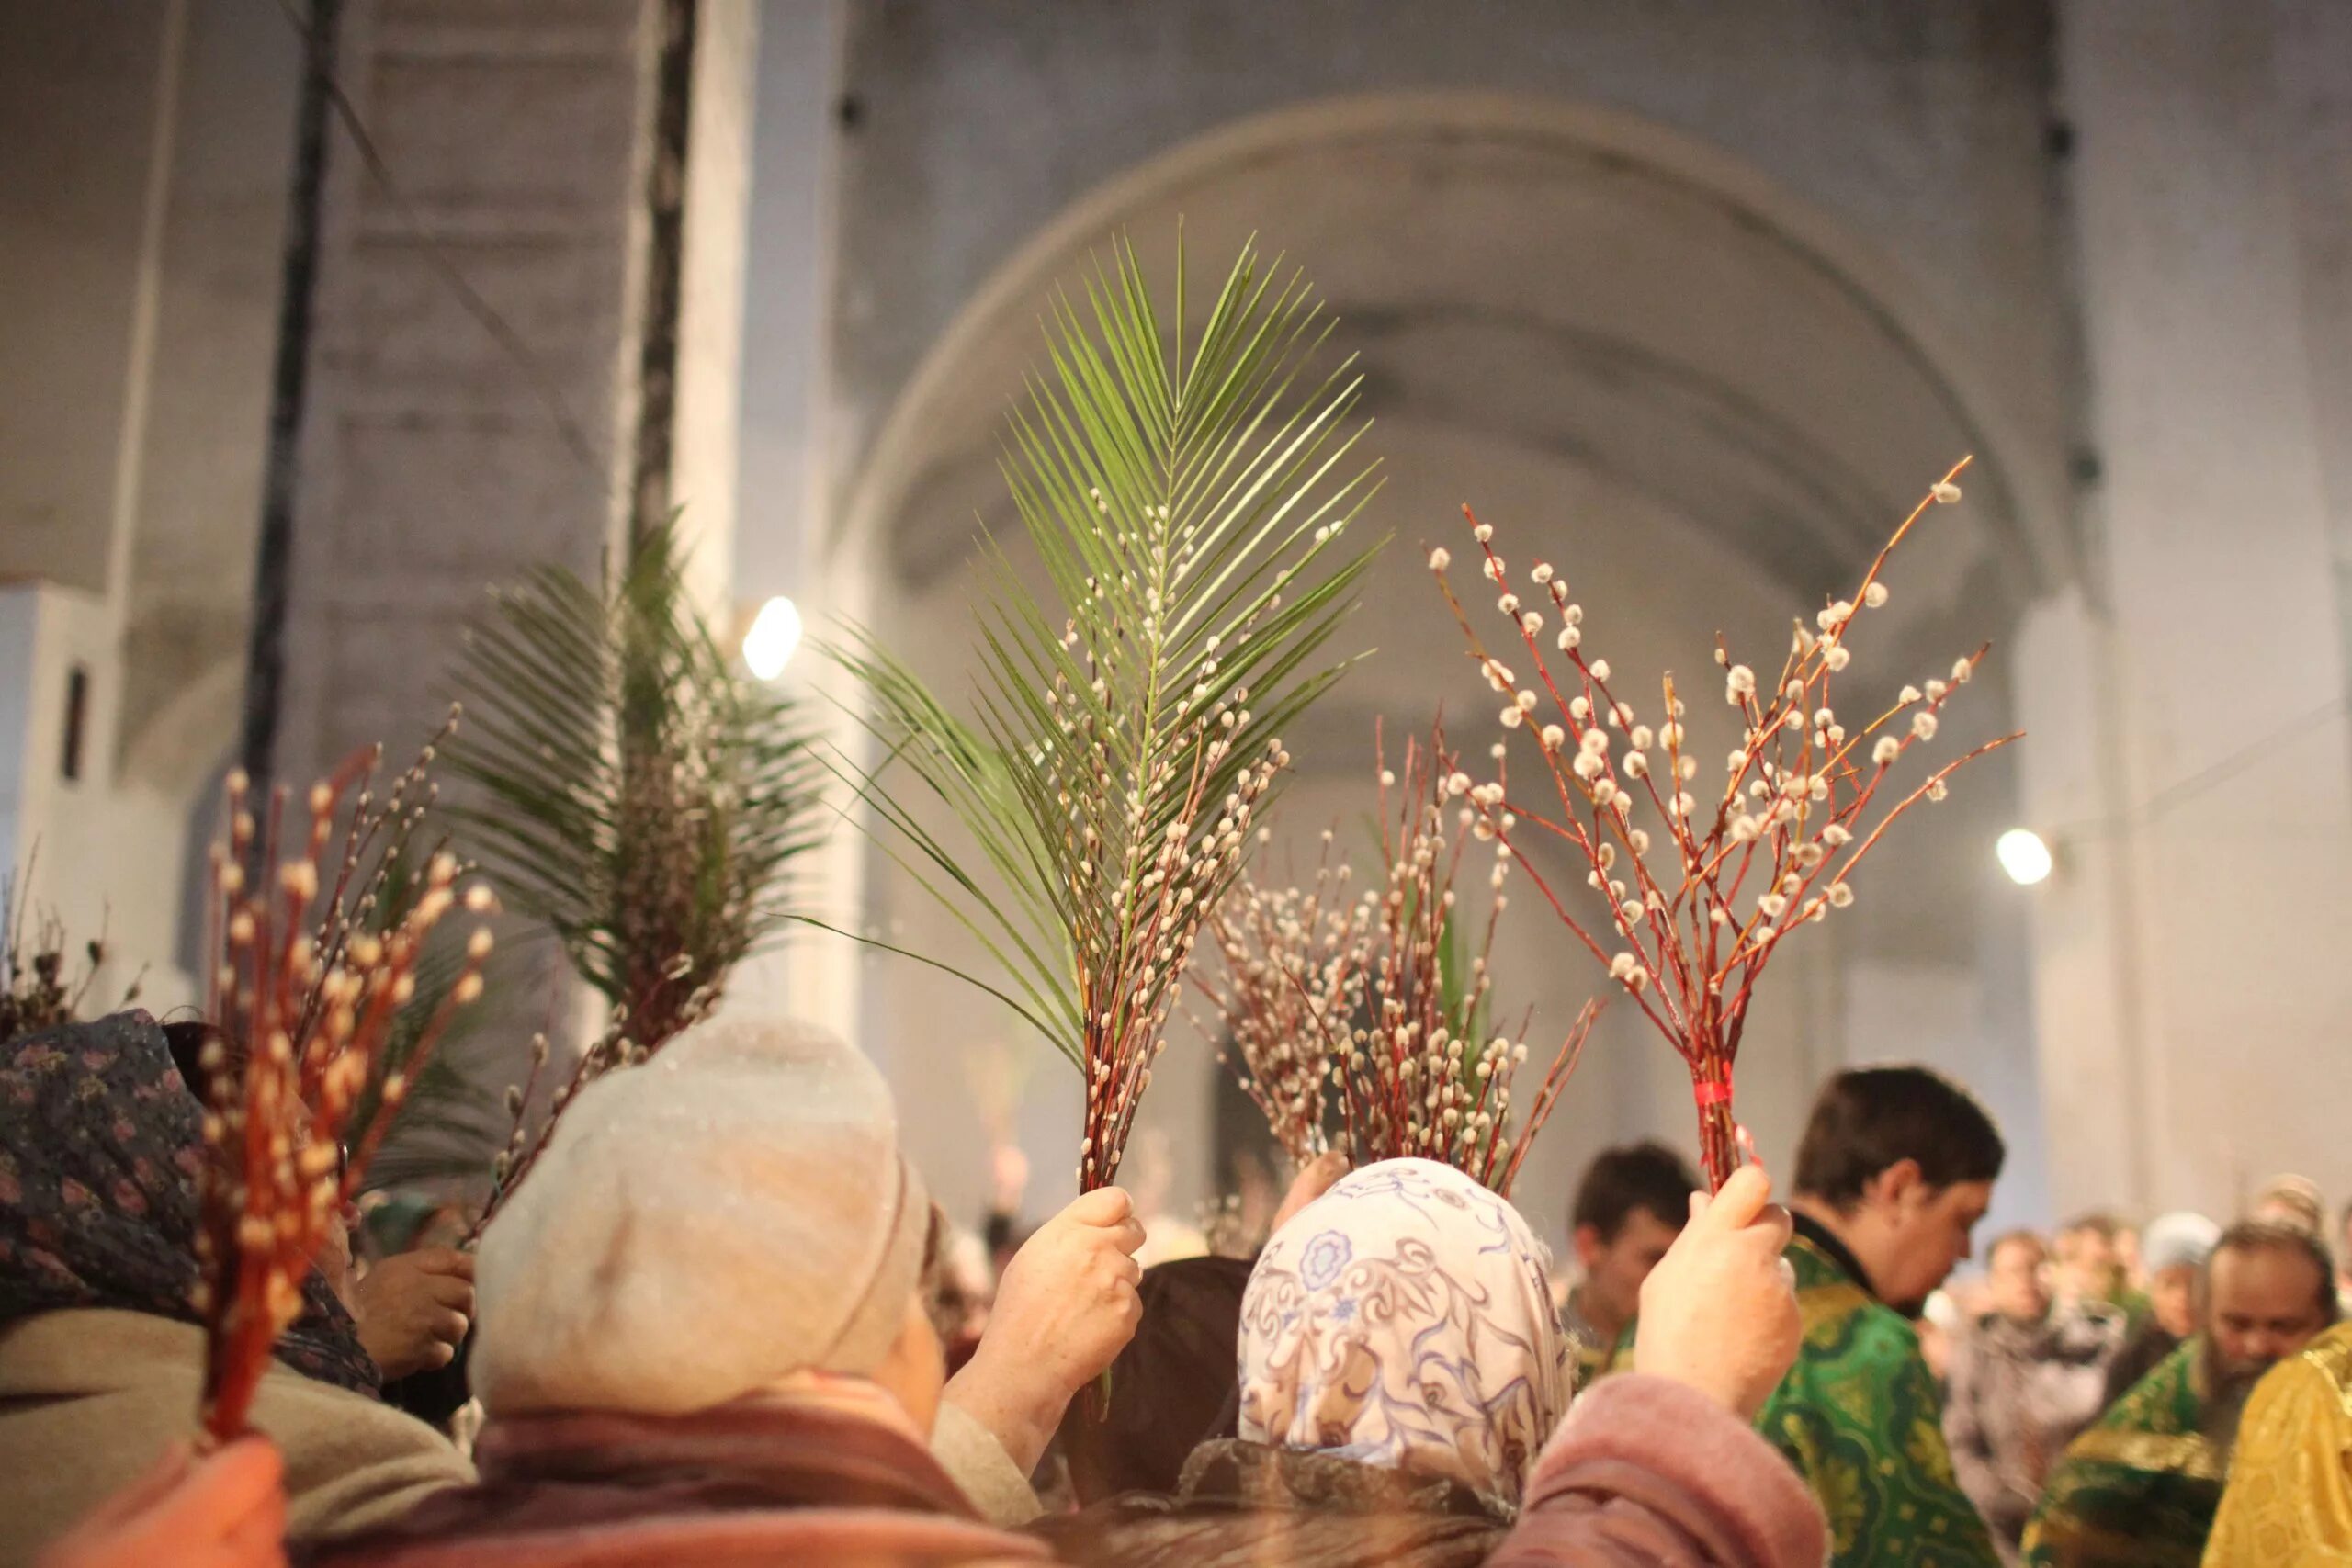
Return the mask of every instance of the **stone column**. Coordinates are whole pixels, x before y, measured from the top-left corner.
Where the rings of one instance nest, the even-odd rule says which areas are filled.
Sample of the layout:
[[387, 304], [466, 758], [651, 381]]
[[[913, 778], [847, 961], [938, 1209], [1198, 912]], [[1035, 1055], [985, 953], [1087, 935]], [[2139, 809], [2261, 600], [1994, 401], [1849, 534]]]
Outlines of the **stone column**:
[[[356, 747], [380, 739], [395, 770], [441, 718], [463, 629], [485, 610], [488, 586], [551, 562], [594, 579], [622, 542], [634, 486], [690, 504], [710, 536], [698, 585], [717, 604], [731, 542], [737, 363], [730, 348], [740, 308], [755, 7], [745, 0], [351, 0], [339, 40], [340, 74], [382, 171], [339, 129], [330, 157], [310, 379], [302, 423], [277, 778], [300, 787]], [[590, 1001], [548, 948], [501, 971], [502, 1037], [517, 1050], [531, 1028], [554, 1017], [560, 1050], [592, 1033]], [[665, 42], [690, 23], [695, 52], [667, 81], [689, 95], [662, 122]], [[647, 354], [648, 332], [662, 333], [667, 350]], [[667, 402], [666, 425], [643, 423]]]
[[[656, 134], [660, 0], [360, 0], [346, 10], [340, 51], [343, 82], [391, 181], [390, 186], [341, 138], [331, 155], [311, 386], [303, 423], [279, 777], [300, 782], [359, 744], [382, 739], [394, 760], [437, 720], [459, 631], [482, 604], [485, 585], [548, 561], [593, 575], [618, 538], [634, 464], [649, 223], [644, 215]], [[741, 66], [756, 20], [748, 0], [700, 0], [688, 155], [672, 491], [725, 523], [716, 545], [722, 570], [731, 509], [735, 363], [719, 348], [738, 310], [751, 73]]]

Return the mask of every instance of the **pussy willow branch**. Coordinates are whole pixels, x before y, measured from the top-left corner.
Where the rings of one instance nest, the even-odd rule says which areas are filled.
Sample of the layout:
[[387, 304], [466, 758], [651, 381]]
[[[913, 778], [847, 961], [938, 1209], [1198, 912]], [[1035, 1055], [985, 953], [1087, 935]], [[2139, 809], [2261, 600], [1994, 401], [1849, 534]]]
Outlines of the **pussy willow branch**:
[[[484, 886], [458, 892], [459, 863], [446, 852], [431, 857], [418, 898], [386, 931], [368, 930], [349, 897], [356, 873], [351, 863], [322, 898], [318, 870], [344, 795], [374, 766], [374, 751], [362, 751], [310, 793], [298, 858], [284, 860], [286, 794], [272, 795], [265, 835], [249, 809], [243, 773], [230, 777], [228, 839], [213, 852], [212, 952], [207, 1017], [212, 1034], [202, 1051], [205, 1158], [198, 1179], [198, 1299], [207, 1346], [198, 1416], [209, 1442], [238, 1436], [277, 1338], [302, 1310], [302, 1288], [333, 1225], [339, 1224], [416, 1073], [429, 1059], [456, 1010], [478, 998], [492, 933], [480, 925], [467, 938], [462, 967], [398, 1066], [388, 1061], [388, 1044], [416, 992], [416, 969], [429, 934], [455, 907], [486, 918], [496, 906]], [[375, 807], [357, 805], [350, 841], [370, 841], [383, 818], [360, 826]], [[372, 1085], [377, 1110], [352, 1147], [354, 1115]]]
[[[1729, 1083], [1754, 988], [1782, 937], [1854, 901], [1849, 879], [1893, 823], [1921, 801], [1941, 800], [1957, 769], [2018, 737], [1990, 740], [1939, 769], [1862, 830], [1893, 767], [1936, 734], [1947, 699], [1973, 676], [1985, 649], [1956, 660], [1950, 676], [1913, 688], [1852, 736], [1835, 718], [1833, 680], [1852, 660], [1848, 638], [1859, 613], [1885, 604], [1884, 565], [1930, 504], [1958, 501], [1962, 459], [1928, 491], [1873, 558], [1853, 601], [1837, 600], [1817, 616], [1818, 634], [1799, 621], [1778, 678], [1767, 694], [1718, 637], [1715, 658], [1725, 672], [1725, 699], [1743, 722], [1742, 745], [1728, 756], [1724, 788], [1707, 819], [1688, 790], [1699, 769], [1686, 744], [1685, 707], [1667, 676], [1656, 730], [1615, 694], [1608, 664], [1584, 649], [1583, 610], [1548, 563], [1527, 573], [1560, 625], [1554, 639], [1565, 673], [1557, 676], [1544, 646], [1545, 610], [1522, 605], [1508, 565], [1492, 546], [1493, 529], [1463, 509], [1489, 579], [1534, 675], [1526, 682], [1487, 649], [1445, 575], [1451, 553], [1433, 549], [1429, 563], [1482, 677], [1505, 702], [1502, 728], [1534, 731], [1556, 810], [1511, 795], [1500, 779], [1477, 785], [1457, 773], [1451, 785], [1507, 852], [1521, 826], [1539, 828], [1575, 847], [1608, 908], [1605, 924], [1575, 915], [1550, 882], [1531, 867], [1528, 874], [1565, 926], [1608, 971], [1690, 1066], [1707, 1134], [1710, 1175], [1718, 1184], [1727, 1173]], [[1679, 864], [1665, 880], [1650, 868], [1651, 831], [1634, 825], [1634, 807], [1645, 799]]]

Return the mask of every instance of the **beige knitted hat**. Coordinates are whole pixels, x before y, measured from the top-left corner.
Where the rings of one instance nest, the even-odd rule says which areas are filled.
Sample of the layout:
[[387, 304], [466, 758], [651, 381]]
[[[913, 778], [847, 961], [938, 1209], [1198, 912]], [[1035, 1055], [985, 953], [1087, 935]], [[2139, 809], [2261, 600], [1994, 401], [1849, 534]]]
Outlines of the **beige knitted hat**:
[[919, 1178], [899, 1153], [895, 1113], [886, 1084], [865, 1058], [829, 1032], [793, 1020], [747, 1017], [714, 1020], [683, 1032], [647, 1065], [605, 1076], [577, 1096], [530, 1176], [485, 1233], [480, 1247], [471, 1386], [494, 1416], [561, 1409], [680, 1414], [719, 1404], [803, 1369], [863, 1374], [878, 1365], [899, 1334], [921, 1267], [930, 1206]]

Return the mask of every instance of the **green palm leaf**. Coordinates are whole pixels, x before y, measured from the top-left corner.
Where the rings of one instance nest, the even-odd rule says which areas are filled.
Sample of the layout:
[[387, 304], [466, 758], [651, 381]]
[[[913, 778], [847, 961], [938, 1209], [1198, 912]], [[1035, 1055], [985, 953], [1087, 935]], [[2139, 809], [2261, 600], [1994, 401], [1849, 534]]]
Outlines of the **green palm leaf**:
[[452, 766], [480, 789], [484, 804], [453, 811], [464, 847], [482, 863], [511, 908], [548, 924], [582, 978], [627, 1013], [631, 1041], [651, 1050], [715, 999], [731, 966], [775, 931], [789, 911], [788, 863], [815, 842], [820, 767], [796, 705], [734, 667], [691, 604], [675, 535], [665, 526], [639, 540], [627, 568], [596, 589], [561, 568], [542, 568], [496, 601], [496, 613], [470, 634], [458, 679], [468, 723], [451, 748]]
[[[1284, 754], [1278, 736], [1346, 667], [1317, 663], [1376, 546], [1350, 555], [1339, 541], [1378, 486], [1350, 417], [1360, 380], [1349, 362], [1317, 377], [1308, 367], [1330, 324], [1303, 277], [1243, 248], [1198, 333], [1184, 337], [1186, 270], [1180, 243], [1172, 325], [1164, 327], [1132, 248], [1122, 241], [1084, 283], [1081, 300], [1057, 299], [1047, 326], [1047, 371], [1030, 378], [1028, 404], [1011, 417], [1002, 472], [1052, 594], [1033, 596], [1005, 549], [985, 536], [976, 720], [963, 722], [868, 633], [855, 628], [830, 650], [862, 683], [883, 761], [870, 770], [838, 764], [890, 855], [981, 943], [1001, 974], [970, 979], [1013, 1007], [1087, 1076], [1088, 1122], [1081, 1183], [1111, 1180], [1202, 919], [1236, 872]], [[922, 824], [943, 807], [969, 843], [950, 844]]]

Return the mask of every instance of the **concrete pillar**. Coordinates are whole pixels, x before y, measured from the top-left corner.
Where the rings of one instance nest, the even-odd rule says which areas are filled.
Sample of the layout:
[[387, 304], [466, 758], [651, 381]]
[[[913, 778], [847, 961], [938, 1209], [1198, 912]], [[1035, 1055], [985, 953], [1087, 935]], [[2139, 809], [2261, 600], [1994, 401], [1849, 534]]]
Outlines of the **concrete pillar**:
[[2348, 120], [2340, 93], [2325, 115], [2287, 113], [2281, 75], [2295, 69], [2297, 29], [2326, 8], [2297, 0], [2251, 7], [2209, 0], [2077, 0], [2064, 10], [2062, 71], [2080, 147], [2075, 177], [2092, 442], [2101, 460], [2088, 598], [2050, 615], [2020, 691], [2041, 790], [2053, 806], [2076, 793], [2098, 807], [2062, 837], [2062, 883], [2043, 925], [2041, 1018], [2057, 1190], [2062, 1204], [2129, 1196], [2150, 1208], [2192, 1203], [2227, 1212], [2250, 1183], [2277, 1169], [2301, 1168], [2339, 1195], [2352, 1179], [2335, 1096], [2346, 1026], [2340, 981], [2344, 934], [2352, 924], [2352, 759], [2343, 727], [2343, 614], [2315, 391], [2323, 367], [2340, 384], [2347, 343], [2310, 307], [2300, 154], [2331, 148], [2342, 186]]
[[[659, 6], [650, 0], [586, 0], [557, 9], [516, 0], [365, 0], [347, 8], [341, 45], [343, 81], [397, 188], [389, 188], [340, 138], [331, 159], [311, 384], [302, 434], [279, 776], [300, 782], [361, 743], [382, 739], [395, 759], [437, 719], [459, 630], [483, 605], [483, 586], [547, 561], [593, 575], [617, 536], [631, 471], [647, 224], [640, 218], [651, 155]], [[741, 223], [754, 14], [746, 0], [702, 0], [686, 181], [689, 201], [681, 300], [678, 408], [673, 491], [713, 517], [731, 519], [735, 357], [726, 348], [740, 305]]]

